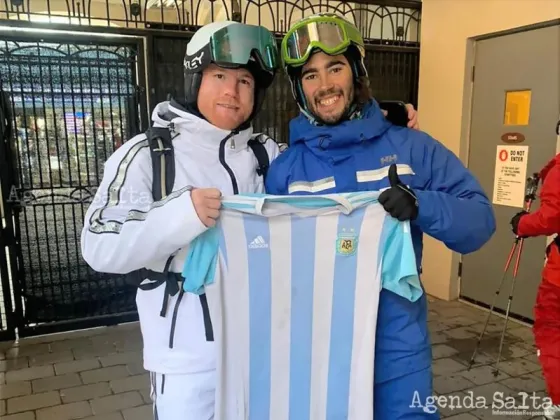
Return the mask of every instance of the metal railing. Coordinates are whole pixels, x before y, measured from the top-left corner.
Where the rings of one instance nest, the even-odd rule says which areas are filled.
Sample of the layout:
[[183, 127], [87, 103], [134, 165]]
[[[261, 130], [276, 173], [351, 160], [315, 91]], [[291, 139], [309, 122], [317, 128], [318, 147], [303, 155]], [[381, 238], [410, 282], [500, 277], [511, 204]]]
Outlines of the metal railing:
[[343, 15], [359, 26], [364, 38], [385, 41], [419, 42], [421, 1], [408, 0], [391, 0], [347, 2], [328, 0], [296, 0], [292, 1], [278, 0], [269, 1], [259, 0], [86, 0], [4, 0], [0, 5], [0, 19], [24, 22], [59, 24], [68, 24], [95, 27], [174, 30], [179, 31], [192, 31], [209, 22], [224, 20], [232, 20], [265, 26], [277, 34], [285, 33], [290, 25], [305, 16], [319, 12], [333, 12]]

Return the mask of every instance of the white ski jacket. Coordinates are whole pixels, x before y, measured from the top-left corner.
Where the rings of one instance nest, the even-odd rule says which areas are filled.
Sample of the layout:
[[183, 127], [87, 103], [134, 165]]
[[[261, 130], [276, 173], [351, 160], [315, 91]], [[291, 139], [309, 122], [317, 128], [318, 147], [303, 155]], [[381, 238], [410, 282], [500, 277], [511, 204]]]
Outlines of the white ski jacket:
[[[171, 127], [175, 154], [175, 181], [173, 192], [161, 201], [153, 202], [151, 190], [152, 182], [152, 165], [146, 134], [140, 134], [125, 143], [110, 156], [106, 163], [102, 181], [86, 214], [81, 239], [81, 248], [84, 259], [95, 271], [122, 274], [143, 268], [162, 272], [169, 257], [175, 254], [169, 270], [181, 274], [188, 249], [189, 243], [206, 229], [198, 217], [192, 203], [188, 186], [219, 189], [224, 195], [239, 193], [264, 193], [263, 178], [257, 174], [257, 159], [247, 143], [253, 135], [252, 127], [228, 138], [231, 132], [219, 129], [208, 122], [187, 112], [174, 102], [164, 102], [157, 105], [152, 115], [154, 126]], [[169, 296], [165, 317], [160, 315], [166, 283], [151, 290], [138, 290], [136, 299], [144, 343], [144, 368], [149, 371], [164, 374], [181, 374], [203, 372], [215, 369], [215, 349], [213, 341], [207, 341], [201, 297], [188, 293]], [[279, 150], [274, 140], [267, 140], [265, 144], [271, 162], [278, 154]], [[152, 279], [145, 279], [142, 284], [152, 283]]]

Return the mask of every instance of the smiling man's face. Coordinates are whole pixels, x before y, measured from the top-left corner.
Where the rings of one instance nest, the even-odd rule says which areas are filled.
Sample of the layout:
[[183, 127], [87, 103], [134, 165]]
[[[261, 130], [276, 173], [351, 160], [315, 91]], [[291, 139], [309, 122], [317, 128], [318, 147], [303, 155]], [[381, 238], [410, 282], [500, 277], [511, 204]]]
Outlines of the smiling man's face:
[[238, 127], [246, 121], [250, 116], [252, 112], [254, 103], [254, 97], [255, 81], [251, 73], [246, 69], [225, 69], [212, 64], [204, 70], [201, 85], [199, 90], [197, 104], [199, 110], [209, 122], [219, 128], [226, 130], [232, 130]]
[[323, 121], [328, 124], [335, 124], [339, 122], [345, 113], [352, 105], [354, 98], [354, 93], [353, 74], [349, 63], [344, 55], [331, 56], [321, 52], [317, 52], [310, 57], [309, 61], [302, 67], [302, 85], [309, 109], [314, 115]]

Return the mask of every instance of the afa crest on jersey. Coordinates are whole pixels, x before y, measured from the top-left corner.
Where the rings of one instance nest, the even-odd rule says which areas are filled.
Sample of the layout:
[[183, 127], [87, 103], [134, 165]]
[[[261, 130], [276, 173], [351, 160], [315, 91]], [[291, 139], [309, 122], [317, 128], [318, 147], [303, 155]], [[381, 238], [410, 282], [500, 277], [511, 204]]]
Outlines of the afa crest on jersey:
[[336, 242], [336, 246], [337, 254], [347, 256], [352, 255], [356, 252], [358, 239], [356, 234], [352, 231], [347, 233], [344, 229], [343, 232], [339, 234]]

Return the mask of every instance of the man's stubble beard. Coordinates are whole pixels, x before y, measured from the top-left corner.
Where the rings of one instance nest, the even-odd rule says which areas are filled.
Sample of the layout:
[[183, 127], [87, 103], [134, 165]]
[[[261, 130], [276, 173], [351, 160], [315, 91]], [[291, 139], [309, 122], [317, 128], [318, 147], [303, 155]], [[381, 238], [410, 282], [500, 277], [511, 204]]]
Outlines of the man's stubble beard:
[[323, 97], [333, 93], [333, 91], [327, 91], [319, 96], [317, 100], [313, 102], [313, 108], [311, 113], [314, 118], [319, 122], [325, 125], [330, 125], [334, 126], [342, 122], [346, 118], [348, 118], [348, 113], [350, 109], [356, 100], [355, 95], [355, 90], [354, 85], [352, 85], [347, 95], [343, 91], [343, 98], [352, 98], [352, 100], [347, 102], [342, 112], [336, 115], [329, 116], [325, 119], [318, 115], [316, 111], [316, 101], [318, 101]]

